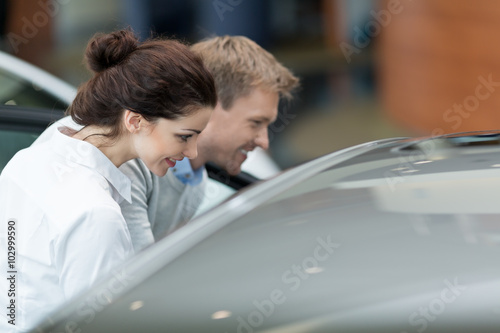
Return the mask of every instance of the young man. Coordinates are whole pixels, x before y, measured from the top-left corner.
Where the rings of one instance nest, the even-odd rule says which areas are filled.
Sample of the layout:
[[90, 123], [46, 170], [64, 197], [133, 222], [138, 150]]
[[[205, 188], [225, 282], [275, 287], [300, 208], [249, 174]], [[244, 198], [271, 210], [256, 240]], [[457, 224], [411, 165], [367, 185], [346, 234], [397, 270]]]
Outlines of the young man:
[[179, 162], [163, 177], [158, 177], [151, 173], [140, 160], [132, 160], [119, 167], [132, 181], [132, 204], [124, 203], [121, 207], [130, 232], [135, 251], [139, 251], [187, 222], [195, 213], [205, 195], [207, 175], [204, 165], [208, 162], [212, 162], [224, 169], [231, 175], [237, 175], [241, 170], [241, 165], [247, 157], [247, 153], [259, 147], [265, 150], [269, 147], [268, 126], [277, 119], [279, 98], [290, 99], [292, 91], [298, 86], [299, 80], [270, 54], [254, 42], [243, 36], [223, 36], [208, 39], [192, 45], [192, 50], [201, 55], [205, 64], [214, 77], [218, 98], [218, 103], [207, 126], [198, 138], [198, 155], [190, 161], [186, 158]]

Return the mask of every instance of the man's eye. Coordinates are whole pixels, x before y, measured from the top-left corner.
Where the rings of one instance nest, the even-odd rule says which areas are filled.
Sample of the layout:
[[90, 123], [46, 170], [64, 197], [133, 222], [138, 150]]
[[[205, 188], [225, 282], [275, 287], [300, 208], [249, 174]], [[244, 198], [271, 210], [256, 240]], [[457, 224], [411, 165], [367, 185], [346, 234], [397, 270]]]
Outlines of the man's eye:
[[256, 120], [252, 120], [252, 123], [256, 126], [261, 126], [262, 125], [262, 121]]

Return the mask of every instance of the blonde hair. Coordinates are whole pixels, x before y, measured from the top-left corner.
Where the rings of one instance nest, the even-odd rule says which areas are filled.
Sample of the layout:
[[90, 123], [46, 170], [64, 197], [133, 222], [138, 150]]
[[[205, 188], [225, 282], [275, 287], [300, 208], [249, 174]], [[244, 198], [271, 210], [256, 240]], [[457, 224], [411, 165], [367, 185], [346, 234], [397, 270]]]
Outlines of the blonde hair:
[[256, 87], [278, 93], [281, 98], [292, 99], [292, 93], [299, 85], [299, 80], [292, 72], [277, 61], [273, 55], [265, 50], [253, 41], [243, 36], [217, 36], [199, 42], [191, 46], [192, 50], [202, 57], [204, 64], [213, 75], [219, 101], [224, 109], [229, 109], [237, 98], [246, 96]]

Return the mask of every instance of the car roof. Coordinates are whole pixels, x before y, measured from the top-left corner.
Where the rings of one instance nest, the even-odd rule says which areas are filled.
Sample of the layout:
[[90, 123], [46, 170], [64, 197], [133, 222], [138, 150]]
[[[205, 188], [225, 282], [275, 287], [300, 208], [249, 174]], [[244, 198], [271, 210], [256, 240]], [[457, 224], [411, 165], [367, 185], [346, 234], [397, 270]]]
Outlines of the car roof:
[[51, 95], [68, 105], [70, 104], [76, 95], [76, 88], [68, 83], [51, 74], [46, 71], [23, 60], [7, 53], [0, 51], [0, 69], [16, 77], [31, 83], [34, 86], [44, 90]]
[[498, 279], [500, 269], [496, 263], [500, 251], [499, 208], [496, 190], [500, 184], [498, 132], [482, 132], [415, 140], [393, 139], [368, 143], [330, 154], [284, 172], [276, 177], [251, 187], [136, 256], [93, 289], [66, 305], [39, 327], [41, 331], [58, 330], [70, 323], [85, 332], [134, 332], [141, 329], [151, 332], [235, 332], [330, 332], [334, 330], [360, 332], [436, 331], [471, 328], [485, 332], [498, 327], [500, 286]]

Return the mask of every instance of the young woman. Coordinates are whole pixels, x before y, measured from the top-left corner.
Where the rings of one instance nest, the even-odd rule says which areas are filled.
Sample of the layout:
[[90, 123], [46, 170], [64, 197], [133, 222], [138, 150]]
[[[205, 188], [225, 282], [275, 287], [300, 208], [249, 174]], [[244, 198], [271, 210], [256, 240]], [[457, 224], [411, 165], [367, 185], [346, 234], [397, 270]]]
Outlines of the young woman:
[[183, 157], [193, 158], [197, 156], [196, 142], [198, 134], [204, 129], [217, 102], [213, 79], [198, 56], [194, 55], [187, 46], [173, 40], [149, 40], [142, 43], [127, 29], [107, 34], [96, 35], [87, 45], [86, 58], [88, 66], [94, 73], [93, 77], [79, 88], [77, 95], [68, 112], [78, 128], [60, 127], [45, 141], [17, 153], [4, 169], [0, 177], [0, 219], [2, 227], [2, 253], [6, 248], [9, 255], [2, 255], [3, 271], [11, 280], [0, 279], [1, 298], [3, 307], [0, 331], [7, 332], [29, 329], [63, 302], [88, 287], [103, 274], [109, 273], [133, 253], [129, 232], [119, 206], [120, 201], [131, 199], [131, 182], [117, 167], [131, 159], [140, 158], [155, 175], [162, 176]]

